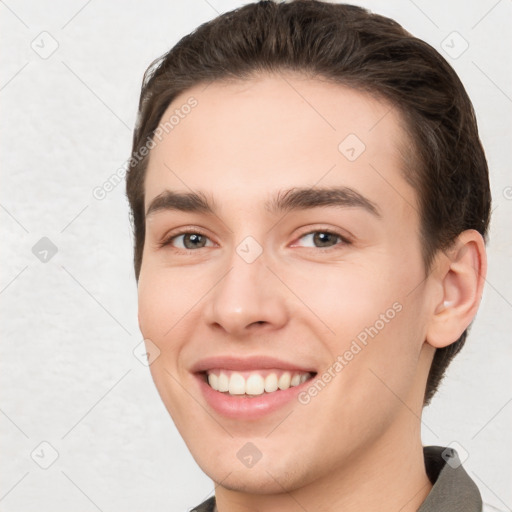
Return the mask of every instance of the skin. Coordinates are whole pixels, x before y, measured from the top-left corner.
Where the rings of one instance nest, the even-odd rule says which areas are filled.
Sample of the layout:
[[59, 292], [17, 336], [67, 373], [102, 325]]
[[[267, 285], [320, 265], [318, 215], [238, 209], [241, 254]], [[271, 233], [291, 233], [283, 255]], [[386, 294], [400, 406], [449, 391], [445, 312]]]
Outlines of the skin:
[[[482, 237], [472, 229], [461, 234], [451, 250], [438, 254], [430, 273], [426, 274], [421, 254], [417, 192], [405, 181], [407, 139], [398, 113], [386, 103], [348, 88], [293, 74], [255, 76], [251, 81], [196, 86], [173, 100], [163, 120], [193, 95], [199, 104], [151, 150], [145, 185], [145, 208], [165, 189], [182, 192], [201, 191], [215, 201], [215, 215], [168, 210], [154, 212], [146, 218], [146, 237], [138, 289], [140, 330], [161, 352], [149, 368], [161, 397], [197, 463], [215, 482], [218, 511], [408, 511], [417, 510], [432, 488], [425, 472], [420, 434], [422, 404], [428, 370], [436, 347], [452, 344], [469, 324], [478, 308], [486, 266]], [[206, 402], [190, 369], [201, 358], [219, 355], [267, 355], [319, 370], [328, 369], [364, 328], [372, 325], [397, 302], [402, 310], [306, 405], [294, 401], [259, 420], [228, 419], [214, 412]], [[282, 214], [268, 213], [263, 204], [281, 190], [297, 187], [319, 187], [349, 186], [376, 204], [380, 217], [360, 207], [319, 207]], [[178, 232], [201, 231], [208, 240], [205, 246], [185, 252], [183, 236], [160, 248], [159, 242]], [[337, 148], [348, 134], [356, 134], [367, 148], [355, 161], [349, 161]], [[263, 252], [253, 263], [247, 263], [235, 250], [248, 235], [256, 239]], [[252, 468], [244, 467], [236, 453], [251, 441], [263, 456]], [[311, 234], [328, 229], [348, 239], [350, 244], [333, 235], [330, 248], [316, 246]]]

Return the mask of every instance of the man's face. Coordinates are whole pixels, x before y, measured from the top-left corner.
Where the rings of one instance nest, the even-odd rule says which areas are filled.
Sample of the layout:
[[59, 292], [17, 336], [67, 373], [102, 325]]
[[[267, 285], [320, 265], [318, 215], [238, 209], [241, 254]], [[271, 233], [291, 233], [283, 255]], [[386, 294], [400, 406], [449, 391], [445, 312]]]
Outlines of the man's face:
[[[188, 90], [173, 101], [161, 120], [163, 124], [192, 96], [198, 101], [157, 143], [151, 151], [145, 186], [146, 235], [139, 285], [139, 324], [150, 353], [159, 354], [150, 367], [158, 391], [196, 461], [211, 478], [229, 488], [261, 493], [295, 489], [333, 471], [345, 471], [353, 462], [396, 443], [397, 437], [418, 433], [423, 391], [433, 350], [424, 343], [432, 303], [421, 255], [417, 194], [401, 175], [405, 164], [398, 147], [406, 141], [395, 109], [369, 96], [341, 86], [288, 74], [280, 76], [264, 75], [248, 82], [204, 85]], [[199, 194], [213, 209], [197, 208], [197, 201], [178, 199], [160, 202], [160, 208], [149, 206], [167, 191], [177, 194]], [[336, 188], [330, 195], [313, 193]]]

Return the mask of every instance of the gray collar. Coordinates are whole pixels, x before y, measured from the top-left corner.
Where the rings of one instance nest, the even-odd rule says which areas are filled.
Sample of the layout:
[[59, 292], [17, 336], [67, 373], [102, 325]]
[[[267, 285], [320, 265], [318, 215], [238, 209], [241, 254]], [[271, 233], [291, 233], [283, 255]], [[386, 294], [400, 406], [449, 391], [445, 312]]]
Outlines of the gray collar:
[[458, 454], [454, 449], [437, 446], [429, 446], [423, 448], [427, 475], [433, 484], [433, 488], [417, 512], [482, 512], [482, 499], [478, 488], [462, 466]]

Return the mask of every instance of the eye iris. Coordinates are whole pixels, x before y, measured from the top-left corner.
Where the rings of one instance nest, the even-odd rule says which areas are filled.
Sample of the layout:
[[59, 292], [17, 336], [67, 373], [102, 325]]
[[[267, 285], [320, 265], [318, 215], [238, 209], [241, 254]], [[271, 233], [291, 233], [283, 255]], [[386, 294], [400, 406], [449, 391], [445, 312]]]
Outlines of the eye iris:
[[315, 245], [320, 246], [328, 246], [333, 244], [331, 243], [335, 243], [336, 235], [326, 232], [318, 232], [316, 233], [315, 233], [313, 238]]
[[[200, 247], [204, 247], [205, 242], [206, 238], [201, 235], [194, 233], [184, 234], [183, 240], [184, 246], [188, 249], [192, 249]], [[190, 247], [187, 242], [191, 243]]]

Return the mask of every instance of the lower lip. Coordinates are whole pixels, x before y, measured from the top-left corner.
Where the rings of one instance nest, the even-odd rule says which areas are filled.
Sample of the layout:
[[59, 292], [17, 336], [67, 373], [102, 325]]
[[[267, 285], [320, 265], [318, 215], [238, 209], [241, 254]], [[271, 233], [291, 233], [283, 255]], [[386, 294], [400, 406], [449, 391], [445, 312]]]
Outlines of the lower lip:
[[310, 385], [311, 378], [298, 386], [291, 387], [285, 390], [281, 390], [252, 397], [232, 395], [216, 391], [207, 384], [202, 375], [196, 375], [202, 393], [210, 407], [218, 413], [228, 418], [253, 420], [258, 419], [279, 409], [296, 399], [301, 390]]

